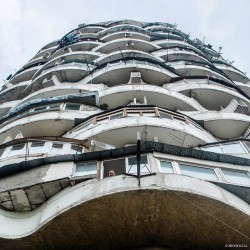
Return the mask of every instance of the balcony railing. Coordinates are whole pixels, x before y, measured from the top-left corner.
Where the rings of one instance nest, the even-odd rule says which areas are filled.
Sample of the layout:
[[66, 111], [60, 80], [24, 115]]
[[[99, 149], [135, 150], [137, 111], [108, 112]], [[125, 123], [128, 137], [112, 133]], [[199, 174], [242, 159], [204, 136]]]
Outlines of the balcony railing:
[[78, 131], [84, 128], [88, 129], [94, 125], [109, 121], [126, 117], [151, 117], [164, 118], [172, 120], [180, 121], [197, 128], [205, 131], [200, 125], [188, 117], [159, 107], [124, 107], [108, 113], [97, 115], [86, 120], [78, 126], [72, 130], [77, 131]]

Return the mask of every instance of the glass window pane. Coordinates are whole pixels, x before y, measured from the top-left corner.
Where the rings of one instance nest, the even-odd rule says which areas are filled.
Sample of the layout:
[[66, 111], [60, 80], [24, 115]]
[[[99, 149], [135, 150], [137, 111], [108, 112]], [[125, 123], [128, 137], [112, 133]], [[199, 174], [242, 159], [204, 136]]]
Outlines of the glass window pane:
[[77, 104], [67, 103], [65, 107], [65, 110], [79, 110], [80, 108], [80, 104]]
[[199, 167], [187, 165], [181, 164], [179, 164], [180, 169], [183, 174], [194, 177], [207, 180], [216, 181], [218, 180], [218, 177], [217, 177], [215, 172], [214, 169]]
[[97, 163], [95, 162], [89, 162], [85, 163], [81, 163], [76, 165], [75, 174], [75, 176], [79, 176], [90, 175], [97, 174]]
[[240, 184], [245, 185], [250, 185], [250, 179], [249, 175], [245, 172], [235, 171], [222, 169], [223, 174], [225, 175], [226, 179], [228, 182]]
[[[132, 157], [128, 158], [128, 166], [126, 166], [126, 172], [132, 174], [137, 174], [137, 157]], [[141, 174], [144, 174], [149, 173], [149, 165], [147, 160], [147, 156], [146, 155], [142, 155], [144, 156], [141, 156], [140, 168]]]
[[30, 147], [29, 150], [29, 154], [42, 153], [43, 151], [43, 149], [45, 142], [41, 142], [40, 141], [36, 142], [32, 142]]
[[50, 103], [49, 108], [55, 110], [59, 110], [60, 106], [60, 103], [54, 103], [56, 104], [51, 104]]
[[171, 162], [160, 161], [161, 168], [161, 172], [166, 173], [174, 173], [173, 168]]
[[36, 107], [35, 106], [34, 111], [39, 111], [48, 109], [47, 108], [47, 106], [38, 106], [40, 107]]
[[50, 152], [52, 154], [60, 154], [62, 150], [63, 146], [63, 144], [53, 143], [53, 145]]
[[230, 153], [233, 154], [246, 153], [241, 144], [239, 143], [235, 143], [231, 144], [226, 144], [226, 145], [224, 144], [222, 145], [224, 152], [230, 154]]
[[17, 144], [19, 145], [14, 145], [8, 155], [8, 157], [17, 155], [24, 154], [26, 153], [26, 149], [25, 144]]
[[82, 153], [82, 147], [76, 145], [72, 145], [69, 153], [72, 154], [78, 154]]
[[218, 146], [212, 146], [214, 147], [210, 147], [202, 148], [206, 151], [208, 151], [218, 153], [223, 153], [222, 149]]

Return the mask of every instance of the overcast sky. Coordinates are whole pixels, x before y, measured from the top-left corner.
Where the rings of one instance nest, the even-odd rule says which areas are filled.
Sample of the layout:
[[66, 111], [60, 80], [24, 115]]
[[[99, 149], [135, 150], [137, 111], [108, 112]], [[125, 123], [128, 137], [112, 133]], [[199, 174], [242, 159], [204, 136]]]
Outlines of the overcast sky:
[[71, 30], [75, 28], [81, 23], [92, 23], [110, 20], [131, 19], [148, 22], [153, 21], [165, 22], [178, 24], [177, 28], [190, 35], [192, 39], [197, 37], [201, 40], [206, 37], [205, 42], [213, 45], [216, 50], [221, 46], [223, 47], [222, 51], [224, 58], [236, 62], [232, 64], [250, 76], [250, 27], [250, 17], [249, 13], [250, 9], [250, 0], [136, 0], [2, 0], [0, 7], [0, 83], [10, 75], [20, 68], [33, 57], [38, 50], [46, 44], [52, 41], [60, 38]]

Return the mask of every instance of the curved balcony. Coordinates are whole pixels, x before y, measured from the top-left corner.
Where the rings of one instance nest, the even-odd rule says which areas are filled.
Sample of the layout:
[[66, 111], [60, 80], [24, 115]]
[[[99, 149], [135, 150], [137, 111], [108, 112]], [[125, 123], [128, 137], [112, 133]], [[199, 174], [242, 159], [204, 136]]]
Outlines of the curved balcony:
[[91, 72], [89, 76], [84, 79], [84, 83], [94, 83], [92, 84], [102, 83], [108, 86], [113, 86], [119, 84], [124, 84], [129, 82], [131, 72], [140, 72], [143, 81], [156, 85], [161, 85], [165, 83], [170, 81], [172, 77], [177, 77], [177, 75], [169, 70], [170, 68], [166, 66], [166, 68], [158, 64], [150, 62], [143, 60], [125, 60], [121, 61], [115, 61], [111, 63], [105, 64], [101, 66], [96, 68], [93, 72]]
[[58, 96], [68, 95], [71, 94], [84, 93], [96, 91], [99, 91], [107, 87], [104, 86], [106, 85], [100, 84], [87, 84], [89, 85], [78, 83], [64, 83], [66, 84], [48, 87], [38, 90], [27, 96], [17, 103], [17, 107], [18, 106], [26, 102], [30, 101], [34, 99], [44, 98], [48, 98]]
[[0, 117], [8, 113], [10, 109], [17, 105], [19, 102], [18, 100], [14, 100], [16, 101], [12, 101], [1, 103], [0, 104]]
[[[176, 47], [185, 48], [183, 49], [188, 48], [189, 48], [198, 53], [202, 53], [203, 54], [199, 49], [189, 43], [185, 41], [176, 40], [164, 39], [165, 40], [154, 41], [153, 44], [155, 44], [161, 48], [166, 49]], [[204, 55], [205, 57], [205, 54]]]
[[42, 74], [47, 70], [57, 66], [60, 65], [68, 64], [73, 63], [84, 63], [89, 65], [90, 69], [91, 69], [94, 67], [91, 65], [93, 61], [99, 57], [100, 56], [96, 53], [92, 52], [71, 52], [56, 57], [51, 60], [44, 65], [34, 74], [33, 79], [33, 80], [37, 78], [38, 76]]
[[133, 107], [127, 107], [108, 112], [88, 118], [82, 123], [65, 134], [64, 137], [82, 140], [86, 140], [86, 145], [89, 146], [92, 139], [116, 146], [117, 147], [121, 147], [127, 144], [135, 144], [137, 139], [135, 135], [140, 131], [142, 134], [142, 140], [147, 141], [154, 141], [155, 137], [161, 142], [173, 145], [181, 145], [185, 147], [191, 147], [210, 142], [215, 142], [214, 137], [207, 132], [197, 123], [183, 115], [159, 108], [142, 106], [142, 107], [135, 106]]
[[42, 50], [41, 50], [31, 59], [32, 61], [37, 59], [38, 58], [48, 58], [53, 52], [57, 50], [58, 46], [56, 44], [56, 46]]
[[188, 76], [203, 76], [215, 78], [225, 81], [232, 84], [232, 81], [226, 77], [221, 74], [222, 73], [216, 72], [213, 68], [206, 64], [202, 64], [193, 62], [187, 62], [182, 61], [178, 62], [174, 62], [168, 63], [169, 66], [174, 67], [177, 73], [183, 77]]
[[[54, 85], [57, 85], [63, 82], [76, 82], [88, 75], [93, 67], [87, 64], [83, 61], [82, 63], [77, 63], [69, 61], [65, 61], [61, 64], [56, 66], [52, 66], [47, 69], [42, 71], [40, 75], [37, 76], [25, 90], [24, 93], [27, 95], [38, 90]], [[55, 77], [57, 79], [54, 81]]]
[[[76, 243], [81, 248], [95, 249], [97, 241], [103, 248], [108, 249], [138, 245], [138, 237], [141, 245], [150, 244], [152, 238], [162, 246], [173, 246], [178, 248], [184, 237], [186, 242], [181, 244], [187, 248], [193, 248], [198, 245], [203, 248], [218, 249], [225, 245], [225, 239], [229, 239], [235, 242], [245, 242], [246, 238], [236, 232], [230, 227], [225, 227], [225, 223], [218, 223], [213, 215], [215, 210], [217, 218], [231, 218], [231, 222], [235, 228], [241, 228], [242, 234], [247, 234], [249, 228], [247, 223], [241, 223], [248, 220], [250, 213], [249, 205], [236, 196], [220, 187], [208, 182], [190, 177], [170, 174], [161, 174], [141, 179], [141, 184], [138, 188], [138, 181], [134, 178], [119, 176], [79, 184], [73, 187], [65, 189], [53, 197], [42, 206], [34, 211], [25, 213], [15, 213], [0, 211], [0, 219], [5, 226], [0, 228], [0, 235], [5, 246], [14, 250], [19, 249], [20, 244], [41, 250], [43, 246], [50, 249], [52, 243], [50, 243], [51, 235], [54, 235], [53, 246], [61, 246], [66, 245], [73, 249]], [[192, 234], [185, 238], [186, 232], [192, 227]], [[22, 238], [18, 245], [13, 239]], [[96, 222], [100, 230], [96, 231]], [[189, 221], [186, 227], [184, 221]], [[201, 226], [207, 228], [201, 231]], [[147, 238], [145, 232], [150, 232]], [[112, 219], [108, 215], [112, 214]]]
[[128, 23], [126, 24], [119, 24], [115, 26], [108, 28], [103, 31], [100, 31], [98, 34], [100, 38], [101, 36], [101, 38], [109, 34], [115, 33], [123, 31], [131, 32], [130, 31], [134, 32], [138, 32], [144, 34], [147, 32], [142, 28], [138, 26], [132, 24], [128, 24]]
[[250, 123], [250, 117], [246, 115], [237, 113], [226, 112], [220, 111], [222, 112], [214, 112], [210, 111], [212, 112], [207, 112], [195, 114], [189, 114], [193, 119], [204, 120], [204, 125], [205, 129], [206, 129], [215, 136], [221, 139], [232, 139], [243, 136], [245, 132], [248, 128]]
[[102, 38], [101, 40], [105, 42], [107, 42], [119, 39], [127, 38], [131, 38], [145, 41], [149, 42], [150, 40], [150, 36], [146, 34], [143, 34], [138, 32], [134, 32], [130, 31], [131, 32], [122, 31], [121, 32], [113, 33], [107, 35], [103, 37]]
[[41, 67], [42, 66], [35, 66], [30, 68], [29, 68], [20, 72], [20, 73], [14, 75], [9, 81], [13, 84], [17, 84], [17, 83], [31, 80], [33, 76]]
[[106, 89], [100, 91], [99, 93], [100, 105], [105, 105], [110, 109], [121, 106], [125, 106], [132, 102], [135, 98], [137, 102], [142, 103], [146, 102], [149, 105], [155, 105], [160, 107], [167, 108], [173, 111], [182, 110], [186, 111], [205, 110], [192, 98], [186, 97], [185, 95], [171, 91], [161, 87], [144, 84], [140, 84], [138, 85], [121, 85]]
[[125, 50], [132, 49], [141, 51], [149, 53], [160, 48], [160, 47], [149, 42], [137, 39], [132, 38], [121, 38], [123, 39], [119, 39], [105, 43], [93, 49], [92, 51], [104, 53], [109, 53], [114, 51], [115, 50]]
[[131, 24], [130, 25], [141, 27], [143, 26], [143, 22], [132, 20], [121, 20], [117, 21], [109, 22], [110, 23], [106, 24], [106, 28], [107, 26], [108, 28], [118, 26]]
[[154, 55], [160, 57], [166, 61], [166, 62], [171, 61], [192, 61], [201, 62], [209, 64], [211, 63], [203, 56], [189, 49], [177, 48], [171, 48], [169, 49], [159, 50], [152, 53]]
[[205, 108], [208, 110], [215, 110], [219, 111], [224, 108], [226, 108], [233, 99], [239, 100], [243, 101], [250, 109], [250, 101], [234, 89], [229, 87], [218, 84], [210, 80], [209, 81], [200, 79], [195, 80], [189, 80], [186, 82], [175, 83], [170, 86], [166, 86], [169, 90], [176, 91], [193, 98], [198, 102]]
[[20, 131], [23, 137], [46, 136], [59, 136], [67, 131], [71, 129], [75, 126], [75, 119], [81, 117], [85, 117], [86, 118], [90, 115], [92, 115], [101, 111], [97, 109], [90, 111], [63, 110], [59, 111], [58, 104], [54, 108], [55, 103], [52, 108], [45, 107], [40, 110], [40, 107], [35, 108], [29, 112], [24, 113], [19, 116], [15, 117], [14, 120], [8, 120], [1, 125], [0, 132], [0, 145], [8, 138], [17, 135]]
[[90, 25], [92, 26], [87, 26], [79, 28], [78, 31], [81, 33], [96, 33], [101, 31], [105, 29], [104, 27], [98, 26], [94, 26]]
[[21, 82], [6, 89], [0, 92], [0, 103], [12, 101], [18, 100], [23, 98], [24, 97], [23, 92], [25, 88], [29, 85], [30, 81], [25, 81], [27, 82]]
[[219, 69], [223, 71], [228, 77], [234, 81], [243, 82], [241, 83], [246, 83], [250, 81], [249, 79], [244, 73], [229, 65], [223, 64], [214, 63], [215, 66]]
[[135, 58], [133, 59], [149, 60], [156, 63], [164, 63], [164, 60], [159, 57], [155, 56], [152, 56], [151, 54], [144, 52], [136, 50], [133, 50], [129, 49], [131, 50], [116, 51], [111, 53], [107, 55], [105, 54], [97, 59], [95, 61], [95, 65], [102, 65], [113, 61], [129, 59]]

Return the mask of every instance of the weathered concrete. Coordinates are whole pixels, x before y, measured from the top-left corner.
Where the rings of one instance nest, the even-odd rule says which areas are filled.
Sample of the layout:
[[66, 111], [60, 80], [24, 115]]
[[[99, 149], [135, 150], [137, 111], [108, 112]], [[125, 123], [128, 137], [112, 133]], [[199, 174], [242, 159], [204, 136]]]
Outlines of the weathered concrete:
[[159, 174], [151, 177], [142, 178], [140, 188], [136, 179], [132, 177], [117, 176], [98, 181], [89, 181], [66, 189], [53, 197], [41, 207], [31, 212], [25, 213], [13, 213], [0, 211], [0, 222], [6, 226], [0, 228], [0, 249], [66, 249], [114, 249], [121, 249], [126, 247], [153, 246], [171, 248], [224, 249], [226, 243], [250, 244], [250, 206], [242, 200], [221, 188], [207, 182], [190, 177], [168, 174]]

